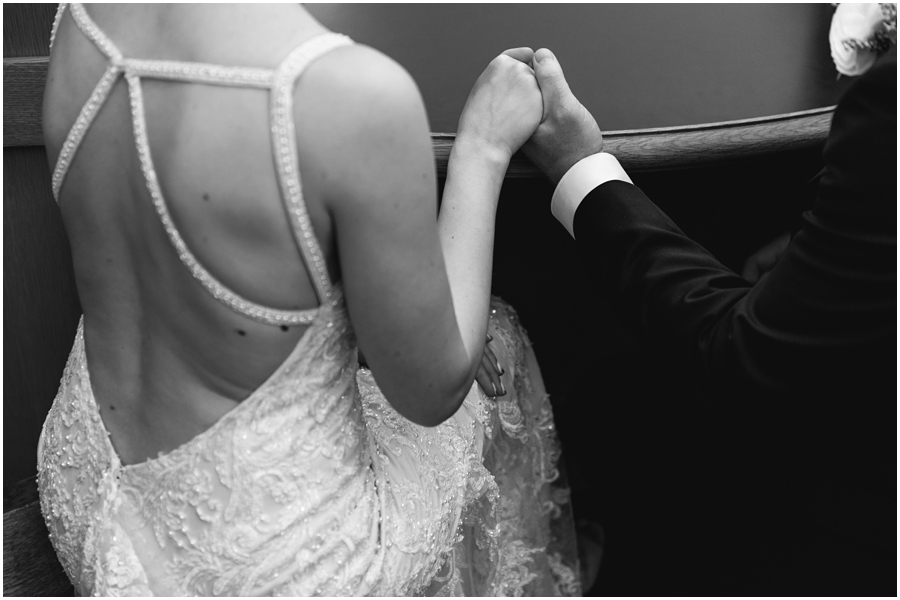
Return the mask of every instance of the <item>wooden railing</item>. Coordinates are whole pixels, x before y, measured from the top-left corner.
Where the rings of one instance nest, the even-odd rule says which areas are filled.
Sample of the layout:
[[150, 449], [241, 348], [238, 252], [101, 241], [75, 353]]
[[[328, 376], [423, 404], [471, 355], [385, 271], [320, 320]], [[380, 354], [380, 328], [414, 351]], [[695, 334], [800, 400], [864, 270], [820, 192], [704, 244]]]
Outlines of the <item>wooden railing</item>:
[[[834, 106], [773, 116], [698, 125], [604, 132], [604, 150], [615, 155], [626, 169], [640, 171], [699, 167], [758, 157], [782, 152], [805, 149], [824, 143], [829, 128]], [[4, 59], [4, 115], [3, 146], [43, 146], [41, 124], [41, 105], [48, 64], [48, 57]], [[444, 176], [455, 135], [451, 133], [433, 133], [432, 140], [438, 175]], [[524, 155], [516, 154], [509, 167], [507, 177], [538, 177], [542, 174]]]
[[[604, 151], [612, 153], [628, 171], [641, 171], [701, 167], [764, 156], [789, 151], [807, 149], [824, 143], [829, 129], [834, 106], [773, 116], [698, 125], [603, 132]], [[439, 176], [446, 174], [446, 167], [455, 134], [431, 134]], [[523, 154], [514, 155], [506, 177], [536, 177], [542, 174]]]
[[49, 61], [49, 57], [30, 57], [26, 58], [3, 58], [3, 146], [44, 146], [42, 131], [42, 102]]

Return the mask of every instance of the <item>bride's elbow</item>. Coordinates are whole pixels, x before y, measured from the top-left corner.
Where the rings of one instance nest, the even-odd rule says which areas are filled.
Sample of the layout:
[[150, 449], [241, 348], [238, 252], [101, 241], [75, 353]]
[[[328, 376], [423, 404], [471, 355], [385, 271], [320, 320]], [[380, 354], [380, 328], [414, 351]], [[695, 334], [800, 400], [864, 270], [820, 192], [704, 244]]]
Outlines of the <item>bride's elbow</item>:
[[424, 427], [435, 427], [451, 418], [463, 403], [472, 387], [479, 363], [474, 364], [464, 352], [455, 352], [444, 350], [438, 357], [421, 352], [397, 357], [388, 353], [366, 353], [374, 379], [385, 399], [398, 414], [411, 422]]
[[444, 385], [430, 386], [425, 390], [413, 393], [405, 399], [398, 398], [397, 402], [391, 401], [390, 396], [385, 396], [401, 416], [418, 425], [426, 427], [435, 427], [443, 423], [452, 417], [463, 403], [468, 394], [472, 384], [472, 379], [462, 377], [452, 382], [440, 382]]
[[457, 393], [448, 398], [444, 398], [437, 406], [429, 407], [415, 418], [408, 417], [412, 422], [425, 427], [435, 427], [445, 422], [455, 415], [459, 408], [463, 403], [467, 395], [467, 391]]

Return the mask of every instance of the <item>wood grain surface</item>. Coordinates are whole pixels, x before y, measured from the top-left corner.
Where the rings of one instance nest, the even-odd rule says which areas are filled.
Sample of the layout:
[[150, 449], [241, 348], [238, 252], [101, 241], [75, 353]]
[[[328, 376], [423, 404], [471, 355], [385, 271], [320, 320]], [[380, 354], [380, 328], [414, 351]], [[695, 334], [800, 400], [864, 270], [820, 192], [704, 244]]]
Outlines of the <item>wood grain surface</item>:
[[4, 58], [3, 71], [3, 146], [43, 146], [42, 123], [42, 102], [47, 73], [49, 58], [45, 57], [11, 58]]
[[74, 589], [63, 569], [50, 542], [47, 529], [38, 502], [32, 502], [26, 506], [6, 512], [3, 516], [3, 596], [74, 596]]
[[56, 3], [3, 3], [3, 58], [38, 56], [47, 56], [49, 52], [49, 42], [51, 30], [57, 7]]

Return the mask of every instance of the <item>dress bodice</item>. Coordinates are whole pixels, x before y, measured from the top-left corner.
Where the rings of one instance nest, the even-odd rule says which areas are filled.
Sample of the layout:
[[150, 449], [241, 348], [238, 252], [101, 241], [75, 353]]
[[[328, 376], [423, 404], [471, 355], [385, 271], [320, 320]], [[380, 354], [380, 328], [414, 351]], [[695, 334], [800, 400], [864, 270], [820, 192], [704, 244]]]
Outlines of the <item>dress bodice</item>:
[[489, 401], [475, 383], [456, 415], [437, 427], [422, 427], [403, 418], [389, 405], [369, 370], [358, 368], [354, 335], [338, 287], [334, 303], [323, 306], [293, 352], [261, 387], [207, 430], [171, 452], [135, 465], [122, 466], [109, 439], [92, 392], [81, 325], [41, 437], [37, 467], [41, 506], [54, 547], [68, 576], [83, 595], [291, 595], [295, 596], [514, 595], [571, 595], [579, 592], [567, 491], [561, 486], [552, 410], [539, 378], [531, 379], [537, 365], [511, 309], [495, 300], [489, 331], [501, 342], [510, 380], [508, 397]]
[[[141, 463], [122, 466], [111, 444], [93, 398], [81, 325], [62, 380], [60, 399], [46, 421], [39, 461], [43, 508], [60, 519], [50, 532], [67, 572], [77, 581], [92, 581], [99, 572], [106, 575], [99, 589], [162, 594], [242, 595], [268, 593], [281, 587], [315, 593], [318, 588], [299, 565], [347, 562], [374, 565], [380, 546], [378, 495], [373, 493], [377, 478], [371, 462], [356, 381], [357, 363], [353, 334], [337, 289], [337, 301], [322, 308], [291, 354], [261, 387], [204, 432], [172, 451]], [[335, 595], [354, 594], [366, 587], [366, 571], [352, 570], [345, 580], [329, 572], [329, 591]], [[297, 562], [298, 550], [308, 555], [310, 563]], [[49, 439], [54, 454], [42, 451]], [[233, 580], [220, 577], [223, 570], [234, 575]], [[96, 549], [81, 556], [81, 547]]]

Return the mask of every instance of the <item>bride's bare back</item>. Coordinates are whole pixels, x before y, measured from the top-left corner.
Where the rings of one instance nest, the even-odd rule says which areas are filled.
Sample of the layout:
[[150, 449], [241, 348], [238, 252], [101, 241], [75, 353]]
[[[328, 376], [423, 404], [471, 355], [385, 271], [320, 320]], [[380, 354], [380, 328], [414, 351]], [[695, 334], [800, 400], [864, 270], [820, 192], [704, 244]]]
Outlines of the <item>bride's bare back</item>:
[[[467, 107], [466, 142], [455, 146], [439, 221], [435, 221], [436, 183], [426, 113], [414, 81], [396, 62], [365, 46], [320, 47], [303, 63], [308, 39], [335, 39], [299, 6], [172, 5], [92, 7], [89, 12], [75, 4], [58, 25], [45, 100], [45, 134], [50, 160], [55, 162], [73, 122], [105, 73], [114, 82], [57, 192], [73, 251], [76, 279], [85, 315], [85, 338], [94, 392], [114, 444], [127, 465], [191, 441], [260, 386], [297, 345], [308, 321], [261, 320], [239, 307], [249, 302], [286, 313], [312, 311], [327, 297], [330, 284], [339, 280], [357, 342], [386, 397], [401, 415], [421, 425], [437, 425], [453, 415], [467, 394], [482, 358], [487, 320], [494, 210], [511, 149], [481, 137], [494, 113]], [[517, 59], [501, 55], [490, 64], [469, 96], [473, 106], [514, 103], [523, 90], [538, 100], [510, 122], [523, 129], [540, 115], [539, 95], [530, 69]], [[201, 73], [176, 82], [184, 61], [243, 68], [240, 87], [230, 80], [204, 85]], [[72, 14], [96, 18], [97, 29], [74, 25]], [[508, 92], [492, 95], [486, 82], [496, 79]], [[153, 70], [165, 59], [175, 60], [164, 76]], [[265, 70], [261, 86], [247, 68]], [[295, 67], [294, 79], [278, 79]], [[299, 215], [308, 210], [310, 230]]]
[[[81, 143], [59, 193], [60, 206], [73, 253], [79, 295], [85, 316], [85, 337], [93, 385], [103, 418], [125, 464], [137, 462], [180, 445], [208, 427], [264, 381], [295, 346], [307, 325], [264, 325], [223, 306], [194, 279], [169, 240], [148, 192], [136, 148], [126, 82], [120, 77]], [[175, 225], [199, 263], [227, 287], [247, 299], [265, 306], [289, 310], [316, 308], [319, 302], [290, 228], [279, 192], [272, 147], [269, 93], [265, 90], [145, 79], [141, 80], [150, 150], [160, 185]], [[298, 6], [178, 5], [100, 5], [89, 7], [90, 15], [126, 58], [163, 59], [272, 69], [297, 45], [326, 30]], [[54, 165], [73, 123], [110, 62], [79, 30], [67, 11], [59, 25], [54, 45], [44, 107], [48, 156]], [[338, 279], [331, 220], [320, 198], [315, 173], [303, 173], [305, 201], [333, 281]], [[318, 102], [313, 96], [298, 113], [315, 118]], [[347, 47], [322, 61], [340, 62], [355, 50]], [[306, 101], [306, 78], [294, 96]], [[327, 73], [325, 69], [311, 68], [308, 80]]]

